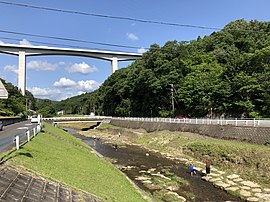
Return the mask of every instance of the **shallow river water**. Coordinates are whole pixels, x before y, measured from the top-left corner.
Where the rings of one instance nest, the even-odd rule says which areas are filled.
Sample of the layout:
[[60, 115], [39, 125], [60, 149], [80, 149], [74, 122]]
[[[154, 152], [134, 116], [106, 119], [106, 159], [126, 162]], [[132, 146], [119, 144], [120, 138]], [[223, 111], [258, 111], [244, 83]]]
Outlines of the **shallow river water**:
[[[195, 176], [190, 176], [188, 166], [182, 163], [165, 158], [158, 153], [151, 152], [137, 146], [130, 145], [124, 146], [119, 146], [116, 150], [114, 145], [102, 143], [100, 140], [87, 137], [76, 134], [74, 134], [74, 131], [69, 131], [76, 137], [80, 139], [89, 146], [105, 157], [112, 159], [113, 164], [117, 165], [135, 184], [143, 190], [152, 194], [157, 198], [162, 198], [163, 201], [173, 201], [160, 196], [162, 188], [168, 192], [168, 188], [179, 195], [185, 197], [189, 201], [241, 201], [240, 199], [234, 196], [230, 195], [224, 191], [215, 187], [211, 183], [201, 180], [200, 173]], [[177, 186], [172, 182], [174, 181], [178, 182]], [[139, 180], [140, 176], [143, 180]], [[164, 186], [168, 186], [165, 189]]]

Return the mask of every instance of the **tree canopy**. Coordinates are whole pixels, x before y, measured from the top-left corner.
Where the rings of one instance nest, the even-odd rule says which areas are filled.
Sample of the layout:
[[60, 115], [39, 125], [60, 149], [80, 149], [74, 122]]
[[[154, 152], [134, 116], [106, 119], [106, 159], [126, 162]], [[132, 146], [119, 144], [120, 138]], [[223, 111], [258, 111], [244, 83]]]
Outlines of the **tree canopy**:
[[21, 94], [17, 87], [13, 86], [11, 83], [6, 83], [5, 80], [1, 79], [2, 82], [9, 94], [8, 99], [0, 99], [0, 116], [19, 116], [23, 117], [27, 115], [28, 114], [30, 109], [35, 111], [36, 107], [36, 100], [32, 94], [28, 91], [26, 91], [26, 95], [24, 96]]
[[[99, 89], [94, 92], [71, 98], [58, 103], [56, 109], [64, 110], [68, 113], [75, 113], [88, 114], [94, 110], [97, 114], [115, 116], [173, 117], [178, 114], [187, 114], [191, 117], [203, 117], [209, 115], [210, 108], [214, 116], [219, 117], [270, 117], [270, 70], [270, 23], [253, 20], [249, 22], [241, 19], [228, 24], [220, 31], [214, 32], [209, 36], [199, 37], [195, 40], [186, 42], [169, 41], [162, 47], [156, 44], [151, 45], [150, 49], [139, 59], [126, 68], [119, 69], [106, 80]], [[172, 94], [175, 107], [175, 111], [172, 110]]]

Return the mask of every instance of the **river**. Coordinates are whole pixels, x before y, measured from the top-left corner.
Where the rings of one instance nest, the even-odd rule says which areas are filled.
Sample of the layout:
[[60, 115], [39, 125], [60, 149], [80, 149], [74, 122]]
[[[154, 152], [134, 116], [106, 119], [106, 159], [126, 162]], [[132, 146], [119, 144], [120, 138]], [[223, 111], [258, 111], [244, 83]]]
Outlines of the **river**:
[[188, 201], [242, 201], [237, 197], [233, 196], [218, 188], [214, 187], [211, 183], [201, 180], [201, 175], [191, 176], [188, 169], [188, 166], [176, 160], [172, 160], [164, 157], [158, 153], [152, 152], [138, 146], [130, 145], [114, 145], [103, 143], [101, 140], [83, 136], [76, 133], [76, 130], [71, 130], [67, 130], [76, 137], [82, 140], [86, 144], [108, 159], [123, 172], [141, 189], [151, 194], [155, 198], [161, 201], [181, 201], [181, 197], [183, 197]]

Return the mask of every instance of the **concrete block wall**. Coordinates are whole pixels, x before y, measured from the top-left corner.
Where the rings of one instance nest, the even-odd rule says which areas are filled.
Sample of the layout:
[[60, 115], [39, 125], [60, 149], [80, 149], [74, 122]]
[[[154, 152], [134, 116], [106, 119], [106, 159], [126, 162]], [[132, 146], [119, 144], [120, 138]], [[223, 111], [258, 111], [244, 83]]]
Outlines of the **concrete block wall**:
[[18, 123], [18, 122], [26, 120], [25, 118], [1, 118], [0, 121], [2, 121], [3, 125], [4, 126], [16, 123]]
[[266, 127], [254, 127], [244, 126], [246, 127], [227, 125], [210, 125], [194, 124], [176, 123], [154, 122], [131, 121], [123, 120], [114, 120], [112, 119], [110, 123], [113, 125], [126, 128], [140, 129], [140, 128], [144, 129], [148, 132], [159, 131], [164, 130], [175, 131], [190, 132], [208, 136], [221, 139], [234, 140], [241, 141], [258, 144], [266, 144], [268, 141], [270, 144], [270, 128]]

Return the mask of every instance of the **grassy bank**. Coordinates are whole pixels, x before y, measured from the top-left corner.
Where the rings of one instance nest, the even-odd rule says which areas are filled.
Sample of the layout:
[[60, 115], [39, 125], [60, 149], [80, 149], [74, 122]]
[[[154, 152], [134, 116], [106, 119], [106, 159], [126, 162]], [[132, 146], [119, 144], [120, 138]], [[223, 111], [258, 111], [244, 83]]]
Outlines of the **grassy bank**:
[[[137, 201], [145, 201], [126, 178], [126, 177], [110, 164], [104, 160], [97, 157], [90, 148], [77, 139], [67, 133], [48, 124], [45, 124], [44, 132], [38, 134], [31, 142], [26, 144], [19, 150], [5, 157], [7, 159], [7, 164], [21, 166], [44, 177], [63, 183], [69, 186], [89, 192], [106, 201]], [[47, 133], [49, 132], [55, 134], [63, 138], [62, 140]]]
[[92, 123], [86, 122], [82, 122], [80, 123], [75, 123], [77, 124], [71, 123], [61, 123], [57, 124], [59, 128], [60, 127], [67, 128], [72, 128], [78, 130], [84, 129], [85, 128], [89, 128], [94, 125], [96, 125], [96, 122]]
[[[207, 158], [216, 167], [226, 171], [229, 173], [238, 173], [245, 179], [255, 181], [266, 187], [269, 187], [270, 171], [270, 146], [257, 145], [240, 142], [222, 140], [205, 137], [196, 134], [165, 131], [160, 131], [148, 133], [143, 130], [124, 129], [107, 124], [103, 124], [99, 129], [99, 130], [117, 134], [120, 130], [122, 137], [134, 143], [138, 143], [149, 149], [153, 149], [172, 154], [174, 156], [189, 156], [204, 163]], [[130, 135], [131, 131], [134, 135]]]

